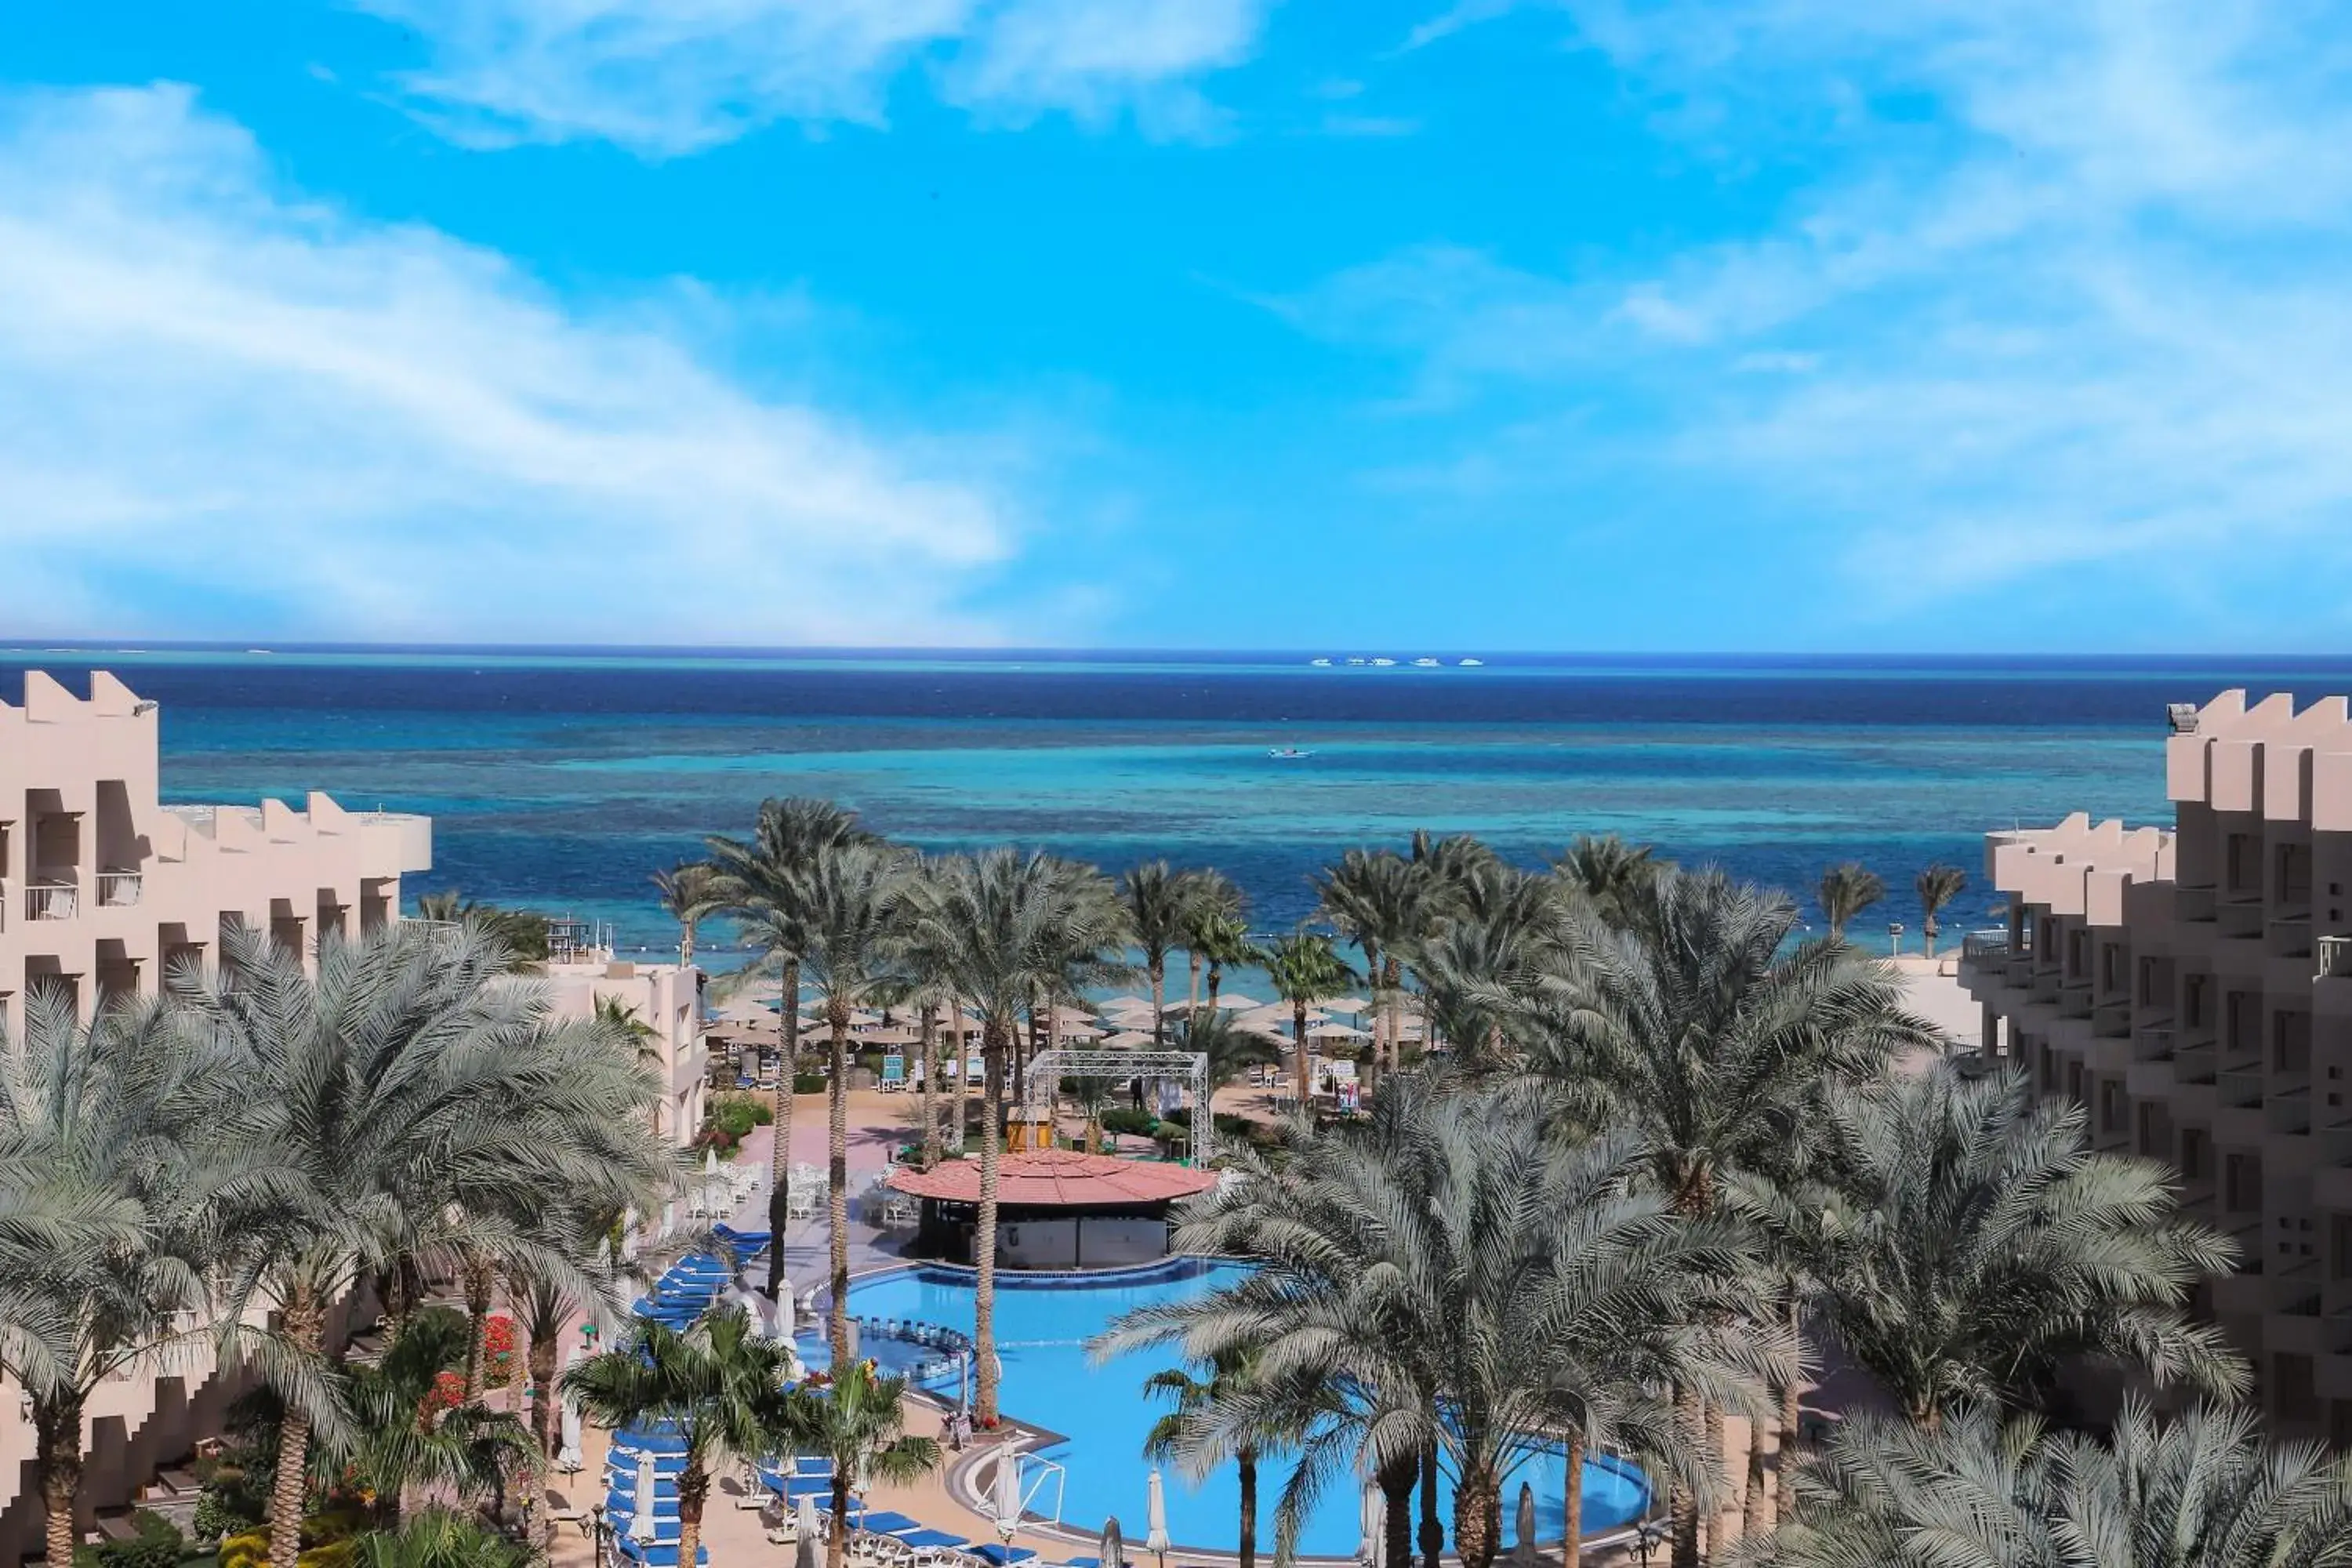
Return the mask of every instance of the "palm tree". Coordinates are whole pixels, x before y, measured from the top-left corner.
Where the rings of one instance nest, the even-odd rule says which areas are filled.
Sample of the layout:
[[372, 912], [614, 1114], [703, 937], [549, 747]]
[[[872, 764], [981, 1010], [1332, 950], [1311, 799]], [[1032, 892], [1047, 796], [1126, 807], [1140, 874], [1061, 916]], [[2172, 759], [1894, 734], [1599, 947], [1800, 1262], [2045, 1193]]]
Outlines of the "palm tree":
[[550, 955], [550, 930], [547, 917], [532, 911], [506, 910], [493, 903], [466, 899], [455, 889], [419, 896], [415, 919], [427, 922], [449, 925], [477, 924], [508, 948], [509, 966], [520, 971], [545, 962]]
[[1931, 959], [1935, 956], [1936, 943], [1940, 933], [1940, 912], [1957, 900], [1967, 885], [1967, 874], [1958, 868], [1936, 862], [1921, 870], [1915, 879], [1915, 889], [1924, 910], [1923, 931], [1926, 955]]
[[772, 797], [762, 801], [749, 841], [713, 836], [705, 840], [719, 878], [711, 892], [717, 909], [737, 918], [744, 940], [780, 969], [780, 1067], [773, 1093], [767, 1294], [774, 1301], [784, 1289], [785, 1231], [787, 1227], [793, 1089], [799, 1044], [801, 966], [806, 937], [805, 912], [801, 904], [803, 873], [821, 848], [875, 840], [852, 812], [830, 801], [811, 797]]
[[2352, 1560], [2352, 1462], [2310, 1446], [2270, 1447], [2252, 1411], [2200, 1406], [2161, 1422], [2133, 1400], [2107, 1436], [2053, 1431], [2030, 1415], [2002, 1423], [1986, 1406], [1958, 1405], [1934, 1430], [1864, 1411], [1844, 1420], [1825, 1451], [1800, 1471], [1795, 1516], [1758, 1542], [1743, 1542], [1743, 1559], [1765, 1568], [1935, 1568], [1964, 1563], [1995, 1568], [2315, 1568]]
[[1238, 921], [1244, 907], [1243, 892], [1223, 873], [1212, 868], [1180, 873], [1182, 886], [1184, 943], [1189, 956], [1190, 983], [1187, 1000], [1188, 1012], [1198, 1009], [1204, 955], [1201, 947], [1204, 932], [1220, 921]]
[[899, 959], [909, 933], [915, 872], [905, 851], [873, 842], [821, 847], [799, 877], [796, 897], [803, 928], [802, 963], [817, 992], [829, 1028], [828, 1140], [831, 1289], [835, 1309], [830, 1314], [833, 1365], [845, 1365], [850, 1358], [848, 1300], [847, 1040], [852, 1012], [903, 983]]
[[1207, 1008], [1216, 1010], [1225, 968], [1252, 963], [1259, 957], [1258, 951], [1250, 941], [1247, 924], [1239, 915], [1212, 913], [1195, 920], [1191, 937], [1193, 952], [1206, 966]]
[[982, 1131], [979, 1210], [975, 1228], [975, 1416], [984, 1424], [996, 1418], [999, 1370], [992, 1338], [999, 1170], [1003, 1138], [1006, 1057], [1021, 1018], [1033, 998], [1057, 984], [1067, 953], [1084, 945], [1087, 923], [1100, 917], [1089, 900], [1074, 900], [1060, 864], [1048, 855], [1000, 848], [950, 859], [926, 886], [911, 938], [923, 964], [981, 1018], [985, 1089]]
[[[475, 923], [449, 931], [398, 925], [319, 946], [315, 980], [299, 957], [251, 929], [223, 933], [223, 972], [174, 975], [175, 993], [223, 1045], [240, 1108], [235, 1131], [257, 1164], [217, 1223], [227, 1250], [224, 1349], [268, 1354], [264, 1369], [287, 1398], [272, 1495], [272, 1568], [294, 1568], [310, 1438], [320, 1415], [341, 1421], [318, 1372], [328, 1310], [350, 1288], [374, 1275], [470, 1254], [562, 1275], [577, 1267], [516, 1221], [518, 1212], [555, 1200], [621, 1207], [637, 1197], [643, 1117], [657, 1086], [593, 1025], [551, 1022], [541, 989], [508, 976], [508, 951]], [[275, 1302], [280, 1328], [268, 1341], [241, 1333], [241, 1320], [257, 1293]]]
[[1579, 834], [1551, 864], [1559, 879], [1581, 896], [1603, 921], [1622, 928], [1643, 906], [1643, 895], [1659, 874], [1671, 868], [1670, 863], [1657, 858], [1650, 846], [1630, 844], [1617, 835]]
[[677, 1480], [680, 1524], [679, 1563], [695, 1563], [712, 1471], [730, 1459], [750, 1463], [775, 1458], [797, 1433], [784, 1384], [793, 1367], [790, 1345], [757, 1335], [742, 1310], [722, 1307], [709, 1313], [682, 1332], [653, 1321], [640, 1321], [628, 1342], [587, 1359], [564, 1373], [561, 1387], [588, 1415], [613, 1428], [662, 1422], [685, 1443], [685, 1461]]
[[1211, 1091], [1233, 1081], [1247, 1069], [1280, 1060], [1280, 1042], [1276, 1038], [1241, 1026], [1225, 1014], [1205, 1010], [1182, 1021], [1175, 1040], [1175, 1049], [1200, 1054], [1205, 1058], [1205, 1076]]
[[[437, 1305], [419, 1310], [375, 1363], [353, 1363], [334, 1368], [332, 1382], [348, 1425], [338, 1443], [312, 1445], [309, 1481], [324, 1494], [367, 1497], [372, 1525], [382, 1530], [397, 1525], [409, 1495], [426, 1489], [472, 1500], [499, 1496], [516, 1472], [537, 1466], [536, 1446], [520, 1419], [466, 1397], [447, 1410], [428, 1404], [441, 1378], [458, 1374], [469, 1357], [468, 1327], [463, 1314]], [[239, 1400], [228, 1424], [268, 1447], [282, 1431], [287, 1403], [265, 1385]]]
[[1827, 868], [1817, 885], [1817, 900], [1829, 926], [1832, 939], [1843, 941], [1847, 926], [1862, 913], [1883, 900], [1886, 891], [1882, 879], [1857, 862], [1846, 862]]
[[1118, 890], [1136, 944], [1142, 952], [1153, 1010], [1155, 1045], [1165, 1044], [1164, 997], [1166, 963], [1170, 953], [1184, 944], [1189, 930], [1188, 907], [1194, 894], [1190, 873], [1172, 871], [1166, 860], [1151, 860], [1132, 867], [1119, 878]]
[[679, 961], [682, 967], [693, 966], [699, 920], [719, 910], [724, 883], [717, 868], [709, 862], [682, 861], [669, 869], [652, 872], [651, 880], [660, 894], [662, 907], [680, 926]]
[[1241, 1176], [1190, 1204], [1176, 1234], [1180, 1249], [1250, 1258], [1259, 1268], [1237, 1282], [1197, 1298], [1139, 1309], [1118, 1321], [1094, 1346], [1098, 1358], [1142, 1345], [1174, 1344], [1193, 1363], [1254, 1354], [1255, 1375], [1192, 1413], [1181, 1438], [1198, 1455], [1218, 1455], [1272, 1433], [1294, 1435], [1297, 1458], [1276, 1506], [1277, 1555], [1287, 1558], [1305, 1512], [1339, 1476], [1371, 1473], [1388, 1494], [1389, 1562], [1405, 1563], [1411, 1548], [1410, 1496], [1426, 1448], [1441, 1449], [1456, 1479], [1454, 1547], [1467, 1568], [1486, 1568], [1497, 1549], [1502, 1489], [1551, 1430], [1621, 1448], [1698, 1486], [1664, 1390], [1692, 1387], [1733, 1408], [1759, 1404], [1761, 1384], [1793, 1369], [1794, 1344], [1752, 1324], [1718, 1334], [1704, 1325], [1728, 1315], [1748, 1268], [1736, 1225], [1680, 1217], [1646, 1183], [1643, 1151], [1622, 1135], [1564, 1152], [1545, 1130], [1541, 1091], [1517, 1085], [1468, 1089], [1423, 1075], [1391, 1079], [1375, 1098], [1369, 1127], [1313, 1133], [1294, 1126], [1280, 1160], [1238, 1155]]
[[224, 1051], [177, 1012], [153, 1001], [116, 1005], [83, 1029], [68, 992], [36, 986], [26, 997], [22, 1037], [0, 1040], [0, 1180], [22, 1195], [12, 1207], [37, 1205], [81, 1219], [26, 1247], [0, 1246], [8, 1285], [0, 1299], [0, 1368], [24, 1391], [35, 1435], [34, 1485], [46, 1511], [48, 1560], [66, 1563], [74, 1554], [82, 1466], [82, 1428], [88, 1400], [110, 1377], [168, 1371], [193, 1345], [181, 1316], [206, 1306], [214, 1196], [234, 1178], [237, 1144]]
[[526, 1568], [534, 1560], [530, 1547], [474, 1517], [435, 1507], [404, 1517], [397, 1530], [365, 1532], [354, 1539], [352, 1556], [359, 1568]]
[[1181, 1462], [1196, 1480], [1227, 1457], [1236, 1465], [1239, 1484], [1238, 1558], [1240, 1568], [1255, 1568], [1258, 1501], [1258, 1467], [1262, 1453], [1261, 1438], [1254, 1433], [1236, 1436], [1229, 1455], [1220, 1452], [1218, 1437], [1205, 1435], [1215, 1431], [1212, 1410], [1238, 1404], [1254, 1374], [1255, 1353], [1244, 1350], [1226, 1352], [1207, 1367], [1207, 1379], [1197, 1379], [1181, 1367], [1166, 1369], [1145, 1380], [1145, 1393], [1171, 1397], [1176, 1408], [1155, 1423], [1144, 1440], [1144, 1457], [1156, 1463]]
[[1433, 883], [1420, 868], [1391, 851], [1371, 852], [1350, 847], [1337, 866], [1328, 868], [1318, 880], [1322, 910], [1339, 930], [1355, 942], [1365, 959], [1365, 973], [1372, 988], [1375, 1012], [1374, 1062], [1386, 1068], [1397, 1065], [1401, 1027], [1396, 1013], [1396, 994], [1402, 981], [1402, 964], [1415, 954], [1439, 912]]
[[2119, 1364], [2159, 1385], [2182, 1382], [2203, 1394], [2239, 1396], [2248, 1385], [2247, 1373], [2215, 1327], [2188, 1321], [2187, 1300], [2201, 1279], [2230, 1269], [2235, 1250], [2226, 1237], [2179, 1214], [2170, 1174], [2154, 1163], [2091, 1151], [2082, 1107], [2036, 1101], [2022, 1073], [1969, 1080], [1942, 1063], [1930, 1072], [1867, 1093], [1842, 1092], [1832, 1102], [1834, 1183], [1789, 1193], [1738, 1183], [1735, 1204], [1790, 1241], [1820, 1281], [1811, 1315], [1911, 1421], [1933, 1426], [1956, 1402], [2010, 1409], [2041, 1403], [2063, 1363], [2088, 1355]]
[[1297, 1100], [1302, 1111], [1311, 1103], [1311, 1058], [1307, 1016], [1315, 1003], [1338, 996], [1357, 978], [1354, 973], [1339, 956], [1329, 937], [1299, 931], [1276, 939], [1265, 953], [1265, 969], [1278, 996], [1293, 1005], [1293, 1069]]
[[[1575, 1126], [1622, 1129], [1643, 1141], [1657, 1185], [1678, 1213], [1695, 1218], [1717, 1213], [1719, 1186], [1733, 1171], [1769, 1176], [1818, 1124], [1828, 1084], [1878, 1079], [1898, 1051], [1932, 1044], [1935, 1029], [1902, 1008], [1903, 992], [1890, 966], [1832, 939], [1787, 947], [1798, 913], [1786, 898], [1730, 881], [1719, 872], [1664, 872], [1635, 897], [1622, 930], [1589, 910], [1570, 915], [1553, 972], [1515, 1005], [1514, 1033], [1525, 1042], [1534, 1066], [1559, 1084]], [[1678, 1521], [1675, 1557], [1684, 1568], [1696, 1562], [1697, 1513], [1685, 1505]], [[1711, 1443], [1717, 1418], [1706, 1415]]]
[[615, 1303], [606, 1290], [583, 1296], [578, 1288], [583, 1279], [595, 1279], [604, 1260], [600, 1255], [614, 1223], [610, 1215], [581, 1205], [554, 1202], [541, 1208], [538, 1228], [544, 1245], [574, 1262], [572, 1268], [551, 1271], [524, 1264], [510, 1274], [509, 1294], [526, 1347], [526, 1367], [531, 1389], [530, 1428], [543, 1457], [552, 1458], [558, 1450], [559, 1414], [554, 1394], [562, 1333], [572, 1321], [614, 1318]]
[[[942, 1455], [935, 1439], [904, 1435], [906, 1377], [878, 1375], [867, 1363], [835, 1362], [842, 1370], [822, 1391], [797, 1386], [787, 1394], [783, 1423], [795, 1452], [824, 1455], [832, 1465], [832, 1516], [836, 1521], [849, 1519], [851, 1493], [874, 1484], [908, 1485], [938, 1469]], [[836, 1529], [828, 1533], [827, 1568], [844, 1568], [847, 1531]]]

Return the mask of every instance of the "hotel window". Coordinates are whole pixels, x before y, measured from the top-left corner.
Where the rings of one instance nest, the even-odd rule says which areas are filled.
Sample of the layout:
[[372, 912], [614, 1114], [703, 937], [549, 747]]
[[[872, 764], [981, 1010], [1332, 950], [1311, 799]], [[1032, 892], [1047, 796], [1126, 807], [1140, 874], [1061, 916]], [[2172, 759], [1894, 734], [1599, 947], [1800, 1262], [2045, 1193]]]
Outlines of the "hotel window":
[[2300, 1423], [2318, 1420], [2321, 1402], [2316, 1392], [2315, 1365], [2312, 1356], [2290, 1352], [2278, 1352], [2273, 1356], [2275, 1414], [2282, 1420]]
[[2352, 1279], [2352, 1215], [2331, 1214], [2328, 1217], [2330, 1279], [2338, 1281]]
[[2210, 1174], [2210, 1138], [2203, 1129], [2191, 1127], [2183, 1130], [2180, 1138], [2179, 1168], [2185, 1180], [2204, 1181]]
[[2127, 1124], [2127, 1110], [2123, 1083], [2114, 1079], [2098, 1079], [2098, 1099], [2101, 1131], [2110, 1133], [2125, 1131]]
[[2183, 1026], [2194, 1030], [2209, 1028], [2212, 1022], [2210, 1009], [2211, 975], [2204, 973], [2192, 973], [2184, 980], [2182, 997]]
[[2253, 836], [2241, 833], [2228, 835], [2226, 846], [2226, 872], [2228, 891], [2235, 892], [2261, 892], [2259, 846]]
[[2224, 1206], [2232, 1213], [2259, 1213], [2263, 1204], [2263, 1172], [2260, 1156], [2246, 1152], [2231, 1152], [2224, 1158]]

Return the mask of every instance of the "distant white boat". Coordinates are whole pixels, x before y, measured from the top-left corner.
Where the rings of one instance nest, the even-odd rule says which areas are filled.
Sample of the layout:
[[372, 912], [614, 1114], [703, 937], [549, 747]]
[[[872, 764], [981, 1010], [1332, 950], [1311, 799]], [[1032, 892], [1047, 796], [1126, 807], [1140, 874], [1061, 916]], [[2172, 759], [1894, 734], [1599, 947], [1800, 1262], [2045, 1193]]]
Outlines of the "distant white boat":
[[1416, 658], [1412, 662], [1415, 667], [1423, 668], [1438, 668], [1442, 662], [1434, 658], [1427, 657]]
[[1333, 661], [1328, 658], [1316, 658], [1309, 661], [1312, 666], [1319, 668], [1329, 668]]
[[1458, 667], [1467, 668], [1483, 667], [1484, 660], [1474, 658], [1465, 658], [1458, 660]]
[[1388, 658], [1375, 658], [1370, 661], [1375, 668], [1384, 668], [1392, 667], [1396, 661]]
[[1310, 757], [1314, 754], [1311, 751], [1292, 747], [1269, 748], [1268, 757], [1275, 760], [1299, 760]]
[[1346, 664], [1351, 667], [1360, 667], [1366, 664], [1367, 660], [1363, 658], [1351, 656], [1345, 660]]

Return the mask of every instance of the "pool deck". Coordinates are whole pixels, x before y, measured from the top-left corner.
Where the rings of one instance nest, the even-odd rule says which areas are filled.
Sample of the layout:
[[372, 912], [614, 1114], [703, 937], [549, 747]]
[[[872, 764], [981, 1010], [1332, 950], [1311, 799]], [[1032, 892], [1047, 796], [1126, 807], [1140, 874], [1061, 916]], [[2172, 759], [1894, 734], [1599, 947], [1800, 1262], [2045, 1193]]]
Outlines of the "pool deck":
[[[950, 1453], [941, 1471], [912, 1486], [876, 1486], [866, 1500], [977, 1542], [999, 1539], [979, 1507], [999, 1444], [1051, 1447], [1054, 1435], [1023, 1426], [1015, 1390], [1003, 1433], [981, 1435], [963, 1453]], [[919, 1096], [857, 1089], [849, 1096], [849, 1165], [853, 1190], [887, 1164], [919, 1123]], [[767, 1542], [763, 1516], [735, 1505], [742, 1493], [740, 1477], [721, 1478], [703, 1523], [713, 1568], [792, 1563], [794, 1549]], [[1965, 1040], [1969, 1017], [1964, 992], [1937, 966], [1914, 960], [1901, 966], [1914, 1007]], [[829, 1267], [826, 1220], [822, 1206], [812, 1218], [793, 1223], [786, 1235], [786, 1272], [796, 1293], [823, 1288]], [[1803, 1399], [1809, 1422], [1875, 1400], [1865, 1380], [1831, 1364]], [[1097, 1521], [1066, 1531], [1034, 1525], [1014, 1535], [1012, 1544], [1036, 1552], [1045, 1564], [1094, 1552]], [[793, 1158], [823, 1167], [826, 1147], [825, 1097], [811, 1094], [795, 1099], [791, 1131]], [[854, 1277], [902, 1264], [898, 1237], [853, 1221], [849, 1261]], [[593, 1427], [583, 1434], [587, 1467], [576, 1477], [559, 1478], [552, 1490], [585, 1509], [597, 1496], [609, 1435]], [[1272, 1091], [1236, 1086], [1218, 1091], [1216, 1111], [1273, 1119]], [[555, 1568], [593, 1568], [593, 1548], [583, 1530], [562, 1527], [551, 1557]], [[944, 1407], [927, 1395], [908, 1398], [907, 1432], [944, 1441]], [[1733, 1497], [1744, 1475], [1748, 1436], [1744, 1420], [1726, 1420], [1725, 1443]], [[1609, 1568], [1635, 1560], [1623, 1535], [1606, 1542], [1587, 1542], [1582, 1561]], [[747, 1139], [736, 1160], [763, 1173], [768, 1168], [773, 1130], [761, 1127]], [[1232, 1564], [1234, 1553], [1184, 1549], [1166, 1553], [1166, 1568]], [[746, 1229], [764, 1229], [767, 1200], [764, 1184], [740, 1207], [734, 1222]], [[1139, 1544], [1143, 1532], [1139, 1497], [1136, 1519], [1127, 1520], [1129, 1562], [1161, 1568]], [[1726, 1541], [1738, 1533], [1737, 1504], [1721, 1521]], [[1271, 1542], [1260, 1542], [1260, 1563], [1271, 1563]], [[1538, 1555], [1541, 1563], [1558, 1563], [1557, 1546]]]

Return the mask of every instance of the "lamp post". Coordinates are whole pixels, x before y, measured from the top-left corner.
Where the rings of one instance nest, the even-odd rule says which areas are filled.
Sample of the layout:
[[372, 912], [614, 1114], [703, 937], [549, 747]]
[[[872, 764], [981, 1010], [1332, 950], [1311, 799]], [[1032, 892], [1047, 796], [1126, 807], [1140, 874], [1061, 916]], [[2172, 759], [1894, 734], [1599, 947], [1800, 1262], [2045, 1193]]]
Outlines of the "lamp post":
[[594, 1539], [594, 1560], [599, 1568], [604, 1568], [611, 1562], [610, 1550], [614, 1531], [606, 1517], [606, 1505], [600, 1500], [592, 1506], [592, 1533]]

